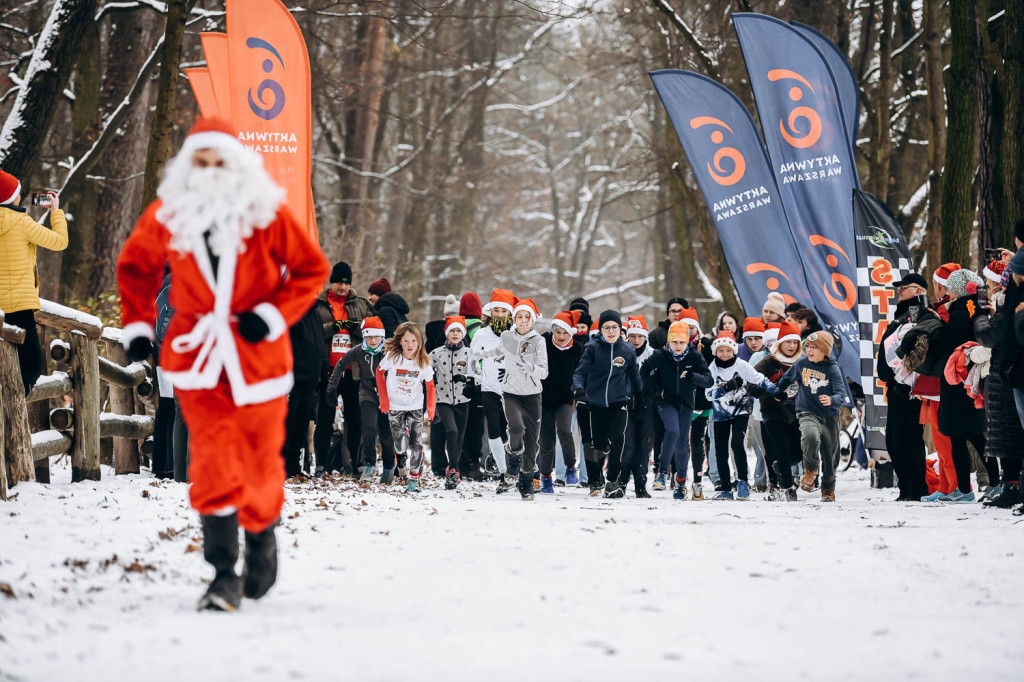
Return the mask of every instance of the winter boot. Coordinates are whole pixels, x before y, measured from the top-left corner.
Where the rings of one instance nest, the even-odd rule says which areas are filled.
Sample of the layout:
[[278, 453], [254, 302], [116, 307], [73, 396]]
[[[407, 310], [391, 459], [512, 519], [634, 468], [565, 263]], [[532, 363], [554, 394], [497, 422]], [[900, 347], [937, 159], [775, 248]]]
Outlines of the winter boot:
[[749, 500], [750, 491], [749, 484], [745, 481], [737, 481], [737, 499], [742, 500]]
[[524, 501], [534, 501], [533, 479], [532, 475], [520, 472], [518, 479], [517, 487]]
[[600, 496], [605, 486], [605, 482], [603, 474], [599, 474], [589, 477], [589, 484], [588, 482], [590, 496], [595, 497]]
[[244, 588], [244, 597], [251, 599], [259, 599], [266, 594], [276, 581], [277, 573], [277, 547], [275, 530], [279, 520], [275, 520], [270, 526], [258, 533], [245, 532], [245, 560], [242, 579]]
[[682, 501], [686, 499], [686, 481], [677, 477], [673, 487], [673, 499]]
[[818, 472], [816, 471], [805, 469], [801, 478], [800, 485], [801, 489], [807, 492], [812, 492], [815, 486], [815, 482]]
[[622, 498], [625, 494], [625, 486], [621, 483], [617, 481], [609, 481], [604, 492], [604, 497], [614, 499]]
[[422, 488], [420, 483], [419, 476], [410, 476], [407, 481], [406, 487], [407, 493], [418, 493], [422, 492]]
[[821, 488], [821, 502], [835, 502], [835, 488]]
[[653, 490], [658, 491], [662, 491], [666, 489], [666, 475], [659, 472], [655, 477], [654, 481], [652, 485]]
[[552, 481], [552, 476], [541, 476], [541, 487], [539, 492], [543, 494], [554, 494], [554, 491]]
[[533, 491], [536, 493], [540, 492], [542, 486], [542, 482], [539, 473], [534, 475], [532, 481]]
[[783, 491], [783, 495], [781, 499], [787, 502], [793, 502], [797, 501], [797, 490], [796, 486], [793, 486], [784, 490]]
[[734, 496], [732, 490], [722, 490], [712, 499], [717, 500], [734, 500]]
[[691, 487], [691, 499], [695, 501], [699, 501], [704, 500], [701, 483], [693, 483]]
[[641, 468], [639, 467], [634, 470], [634, 488], [635, 494], [638, 499], [646, 498], [650, 498], [651, 496], [646, 489], [647, 476], [645, 467]]
[[1007, 483], [1002, 486], [1002, 491], [983, 503], [987, 507], [992, 507], [1004, 509], [1008, 509], [1022, 502], [1021, 488], [1019, 483]]
[[363, 468], [362, 474], [360, 479], [362, 482], [371, 483], [375, 475], [375, 464], [366, 464]]
[[459, 472], [453, 468], [449, 467], [447, 470], [445, 480], [445, 490], [453, 490], [457, 488], [461, 479]]
[[579, 484], [579, 473], [577, 467], [567, 468], [565, 475], [565, 486], [574, 486]]
[[769, 487], [767, 496], [766, 497], [766, 501], [782, 501], [784, 496], [782, 489], [778, 486], [773, 484]]
[[380, 483], [386, 485], [390, 485], [394, 481], [395, 473], [395, 467], [391, 467], [385, 469], [382, 473], [380, 479]]
[[507, 473], [509, 477], [516, 479], [521, 470], [522, 462], [522, 456], [524, 448], [514, 451], [511, 450], [509, 445], [505, 444], [505, 450], [507, 466]]
[[499, 494], [505, 493], [513, 487], [512, 478], [511, 476], [499, 475], [499, 480], [496, 489], [496, 493]]
[[234, 569], [239, 555], [238, 522], [236, 512], [226, 516], [205, 515], [201, 517], [203, 533], [204, 557], [215, 569], [215, 577], [198, 604], [198, 610], [234, 611], [239, 607], [242, 595], [242, 582]]

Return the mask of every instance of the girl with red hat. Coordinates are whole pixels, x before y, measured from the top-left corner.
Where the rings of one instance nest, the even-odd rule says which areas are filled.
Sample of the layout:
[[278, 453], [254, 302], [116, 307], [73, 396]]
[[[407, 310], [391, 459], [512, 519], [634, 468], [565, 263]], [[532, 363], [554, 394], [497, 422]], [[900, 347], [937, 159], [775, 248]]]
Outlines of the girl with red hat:
[[548, 362], [548, 375], [542, 382], [542, 408], [539, 453], [542, 494], [553, 494], [552, 474], [555, 466], [555, 454], [556, 436], [561, 448], [566, 470], [565, 485], [577, 485], [579, 481], [576, 459], [577, 448], [572, 429], [573, 404], [572, 385], [572, 375], [584, 351], [585, 342], [575, 333], [583, 312], [579, 310], [559, 312], [553, 319], [551, 331], [542, 334], [546, 347]]
[[430, 358], [434, 368], [437, 397], [436, 421], [443, 427], [443, 441], [431, 442], [433, 458], [447, 457], [445, 472], [445, 488], [451, 490], [456, 489], [461, 479], [459, 468], [469, 412], [470, 397], [467, 393], [467, 384], [473, 381], [469, 375], [470, 352], [464, 341], [467, 331], [465, 318], [461, 316], [452, 316], [445, 319], [445, 343], [430, 352]]

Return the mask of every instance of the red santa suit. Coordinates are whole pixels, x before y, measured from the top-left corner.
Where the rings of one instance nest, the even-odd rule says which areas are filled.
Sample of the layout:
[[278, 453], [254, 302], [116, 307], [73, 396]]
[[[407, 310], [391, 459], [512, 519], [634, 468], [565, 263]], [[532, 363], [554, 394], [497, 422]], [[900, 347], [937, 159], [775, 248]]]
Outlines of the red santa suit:
[[[329, 267], [322, 252], [283, 205], [284, 194], [268, 176], [258, 155], [242, 147], [234, 133], [223, 123], [200, 120], [169, 167], [157, 200], [146, 209], [125, 244], [118, 261], [117, 278], [122, 302], [123, 342], [126, 347], [139, 335], [152, 339], [156, 314], [155, 301], [165, 265], [169, 261], [173, 284], [170, 302], [175, 311], [161, 347], [160, 363], [164, 376], [172, 382], [190, 433], [190, 496], [193, 507], [202, 515], [238, 512], [239, 525], [256, 534], [278, 519], [284, 502], [282, 450], [288, 395], [293, 383], [290, 337], [285, 332], [311, 307], [327, 276]], [[238, 315], [250, 312], [257, 314], [270, 330], [262, 341], [250, 343], [238, 332]], [[215, 148], [225, 156], [227, 167], [198, 173], [191, 165], [195, 150]], [[219, 183], [220, 196], [202, 184]], [[210, 197], [209, 211], [204, 211], [204, 197]]]

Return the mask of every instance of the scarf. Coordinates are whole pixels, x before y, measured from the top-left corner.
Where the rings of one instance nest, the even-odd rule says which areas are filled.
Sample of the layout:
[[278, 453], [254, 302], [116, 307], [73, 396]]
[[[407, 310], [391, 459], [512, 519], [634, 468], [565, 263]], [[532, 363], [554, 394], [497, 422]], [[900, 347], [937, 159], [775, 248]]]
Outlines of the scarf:
[[458, 344], [452, 345], [447, 339], [444, 344], [445, 348], [451, 351], [458, 350], [466, 345], [462, 339]]
[[491, 317], [489, 321], [489, 326], [494, 333], [499, 336], [505, 331], [509, 330], [513, 325], [513, 319], [511, 315], [508, 315], [503, 317]]
[[773, 358], [781, 365], [788, 368], [792, 366], [800, 357], [799, 349], [797, 354], [791, 357], [787, 356], [782, 353], [778, 343], [774, 343], [771, 352]]
[[717, 357], [716, 357], [714, 361], [718, 367], [727, 368], [733, 366], [738, 358], [738, 356], [734, 354], [734, 356], [728, 360], [723, 360]]
[[367, 341], [364, 339], [361, 344], [364, 351], [370, 355], [375, 356], [380, 354], [385, 345], [383, 342], [379, 344], [375, 347], [371, 347], [367, 345]]
[[568, 350], [573, 347], [573, 337], [570, 337], [568, 341], [564, 346], [560, 346], [552, 335], [552, 343], [556, 349], [561, 350], [559, 351], [564, 351]]

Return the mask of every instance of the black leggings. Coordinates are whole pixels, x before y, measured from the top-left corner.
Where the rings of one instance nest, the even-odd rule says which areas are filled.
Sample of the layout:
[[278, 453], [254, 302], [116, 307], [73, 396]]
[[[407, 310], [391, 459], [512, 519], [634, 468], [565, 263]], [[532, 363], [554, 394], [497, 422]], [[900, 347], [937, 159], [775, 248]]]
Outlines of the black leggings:
[[503, 442], [507, 442], [507, 422], [504, 410], [502, 395], [484, 390], [482, 393], [482, 404], [485, 416], [487, 435], [487, 439], [492, 440], [500, 438]]
[[629, 413], [626, 403], [617, 403], [607, 407], [589, 405], [593, 442], [593, 446], [598, 458], [602, 458], [603, 453], [607, 452], [607, 475], [609, 481], [616, 481], [619, 476]]
[[971, 482], [970, 477], [972, 470], [972, 464], [970, 454], [967, 446], [968, 442], [972, 443], [980, 456], [984, 457], [986, 442], [984, 434], [979, 434], [971, 437], [950, 437], [952, 456], [957, 479], [958, 490], [965, 494], [971, 491]]
[[749, 419], [748, 414], [727, 420], [713, 422], [716, 453], [716, 457], [722, 490], [727, 491], [732, 490], [732, 483], [729, 463], [730, 445], [734, 456], [736, 468], [737, 480], [746, 482], [748, 478], [748, 467], [744, 441]]
[[799, 421], [788, 424], [782, 421], [772, 420], [763, 420], [762, 425], [762, 433], [765, 449], [765, 458], [769, 471], [774, 471], [780, 487], [786, 489], [793, 487], [794, 483], [792, 475], [792, 462], [802, 462], [802, 453], [800, 441]]
[[387, 415], [380, 412], [379, 403], [366, 401], [360, 403], [361, 421], [360, 440], [361, 464], [366, 465], [374, 465], [376, 461], [376, 445], [379, 438], [384, 469], [389, 470], [395, 466], [395, 453], [393, 437], [391, 433], [390, 422]]
[[709, 420], [709, 416], [701, 416], [693, 419], [691, 423], [690, 436], [690, 457], [692, 465], [693, 479], [694, 483], [701, 483], [702, 479], [702, 471], [706, 457], [706, 450], [707, 428]]
[[[461, 458], [463, 441], [469, 413], [469, 404], [454, 405], [439, 403], [436, 406], [436, 418], [442, 428], [437, 431], [432, 431], [431, 449], [432, 453], [432, 459], [440, 459], [442, 452], [442, 446], [447, 455], [447, 468], [458, 469]], [[435, 444], [434, 440], [434, 434], [444, 437]]]
[[16, 346], [19, 362], [21, 376], [26, 397], [39, 378], [46, 370], [43, 353], [33, 312], [32, 310], [25, 310], [5, 314], [5, 323], [23, 328], [26, 333], [23, 343]]

